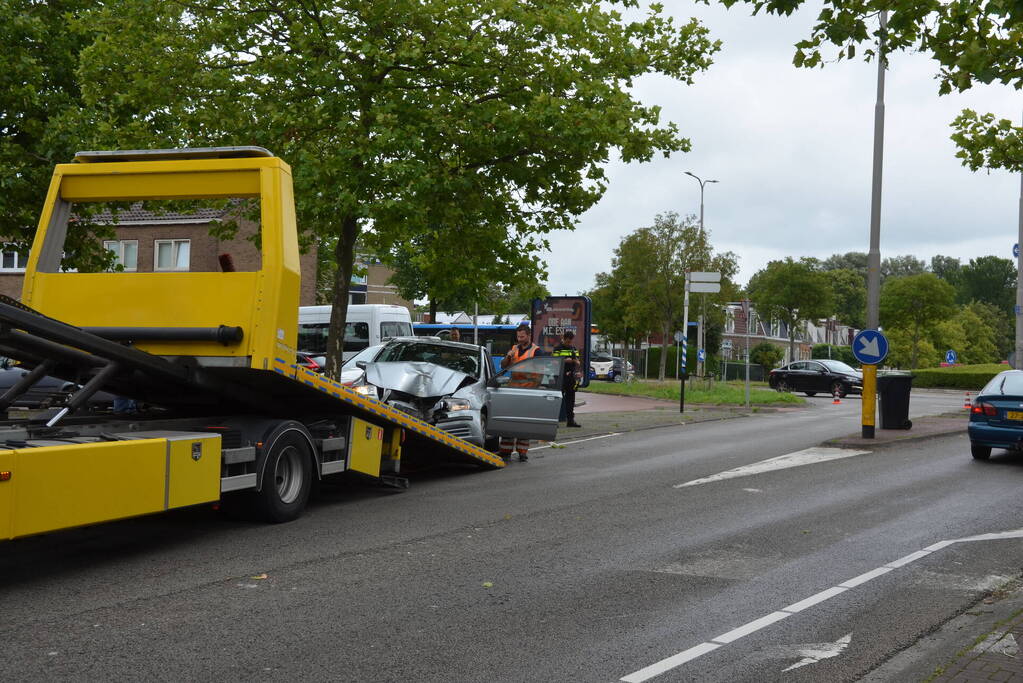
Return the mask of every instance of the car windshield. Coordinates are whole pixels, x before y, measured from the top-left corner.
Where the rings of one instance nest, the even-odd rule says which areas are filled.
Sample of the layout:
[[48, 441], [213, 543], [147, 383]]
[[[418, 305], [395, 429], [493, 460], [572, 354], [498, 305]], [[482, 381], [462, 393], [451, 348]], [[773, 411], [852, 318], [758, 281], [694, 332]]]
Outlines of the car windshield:
[[479, 352], [474, 349], [465, 349], [441, 344], [425, 343], [418, 341], [402, 341], [388, 344], [375, 360], [379, 362], [399, 362], [403, 361], [428, 362], [461, 372], [476, 378], [480, 376]]
[[857, 373], [855, 369], [843, 362], [834, 360], [819, 360], [818, 362], [822, 363], [827, 369], [833, 372], [846, 373]]
[[1023, 372], [1005, 372], [994, 377], [980, 394], [1023, 395]]

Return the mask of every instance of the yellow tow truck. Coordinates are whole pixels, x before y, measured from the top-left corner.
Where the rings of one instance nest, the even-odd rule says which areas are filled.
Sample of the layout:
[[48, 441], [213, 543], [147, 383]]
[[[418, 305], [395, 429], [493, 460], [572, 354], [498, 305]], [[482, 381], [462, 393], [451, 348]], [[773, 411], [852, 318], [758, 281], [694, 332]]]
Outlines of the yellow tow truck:
[[[403, 452], [499, 468], [505, 463], [492, 453], [296, 364], [296, 342], [300, 272], [291, 170], [282, 160], [259, 147], [83, 152], [55, 169], [26, 269], [22, 301], [0, 297], [0, 352], [32, 370], [0, 397], [0, 412], [40, 378], [48, 374], [80, 383], [64, 406], [41, 419], [0, 421], [0, 539], [9, 539], [226, 499], [271, 522], [291, 521], [303, 513], [315, 479], [353, 471], [400, 487]], [[61, 266], [67, 232], [75, 229], [80, 205], [145, 201], [239, 200], [258, 201], [260, 267], [250, 272], [74, 272]], [[90, 413], [89, 400], [101, 389], [159, 409], [129, 416]]]

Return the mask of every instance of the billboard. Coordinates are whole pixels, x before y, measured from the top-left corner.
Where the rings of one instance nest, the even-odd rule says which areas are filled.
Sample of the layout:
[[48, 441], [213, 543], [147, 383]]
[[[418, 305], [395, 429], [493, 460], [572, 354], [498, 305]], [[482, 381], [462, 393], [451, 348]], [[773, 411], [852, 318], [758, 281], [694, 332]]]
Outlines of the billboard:
[[591, 322], [591, 303], [589, 298], [584, 296], [552, 296], [545, 299], [533, 299], [531, 318], [533, 342], [540, 346], [545, 354], [550, 354], [557, 345], [561, 343], [561, 335], [568, 329], [574, 333], [573, 345], [578, 351], [583, 371], [578, 387], [586, 387], [589, 382], [589, 357]]

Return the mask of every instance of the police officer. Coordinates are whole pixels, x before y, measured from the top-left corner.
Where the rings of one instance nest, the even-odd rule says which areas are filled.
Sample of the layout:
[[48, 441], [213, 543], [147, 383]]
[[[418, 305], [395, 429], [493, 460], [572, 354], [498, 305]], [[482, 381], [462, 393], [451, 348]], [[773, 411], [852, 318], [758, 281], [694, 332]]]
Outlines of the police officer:
[[582, 375], [581, 361], [577, 349], [573, 346], [574, 332], [570, 329], [566, 329], [562, 335], [561, 343], [553, 348], [552, 356], [565, 358], [562, 388], [563, 400], [562, 404], [566, 411], [568, 427], [582, 427], [575, 420], [574, 413], [576, 390], [577, 384]]

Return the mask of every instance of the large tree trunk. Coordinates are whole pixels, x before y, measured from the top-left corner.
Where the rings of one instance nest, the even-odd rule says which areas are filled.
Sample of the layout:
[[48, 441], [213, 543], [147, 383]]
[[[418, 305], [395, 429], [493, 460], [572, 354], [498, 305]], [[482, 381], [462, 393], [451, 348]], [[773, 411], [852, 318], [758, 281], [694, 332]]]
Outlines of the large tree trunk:
[[[668, 346], [666, 343], [668, 336], [669, 328], [669, 324], [662, 324], [662, 340], [659, 366], [658, 379], [660, 381], [664, 381], [666, 375], [665, 371]], [[675, 361], [681, 366], [679, 359]]]
[[790, 323], [788, 332], [789, 332], [789, 362], [796, 361], [794, 347], [795, 325]]
[[343, 362], [343, 347], [350, 287], [354, 266], [355, 246], [359, 233], [359, 224], [355, 216], [348, 215], [342, 218], [342, 230], [335, 249], [337, 268], [334, 281], [331, 301], [332, 311], [331, 321], [328, 333], [325, 374], [336, 381], [340, 378], [340, 367]]
[[438, 322], [437, 318], [438, 306], [436, 299], [430, 296], [429, 303], [429, 309], [430, 323], [436, 324]]

